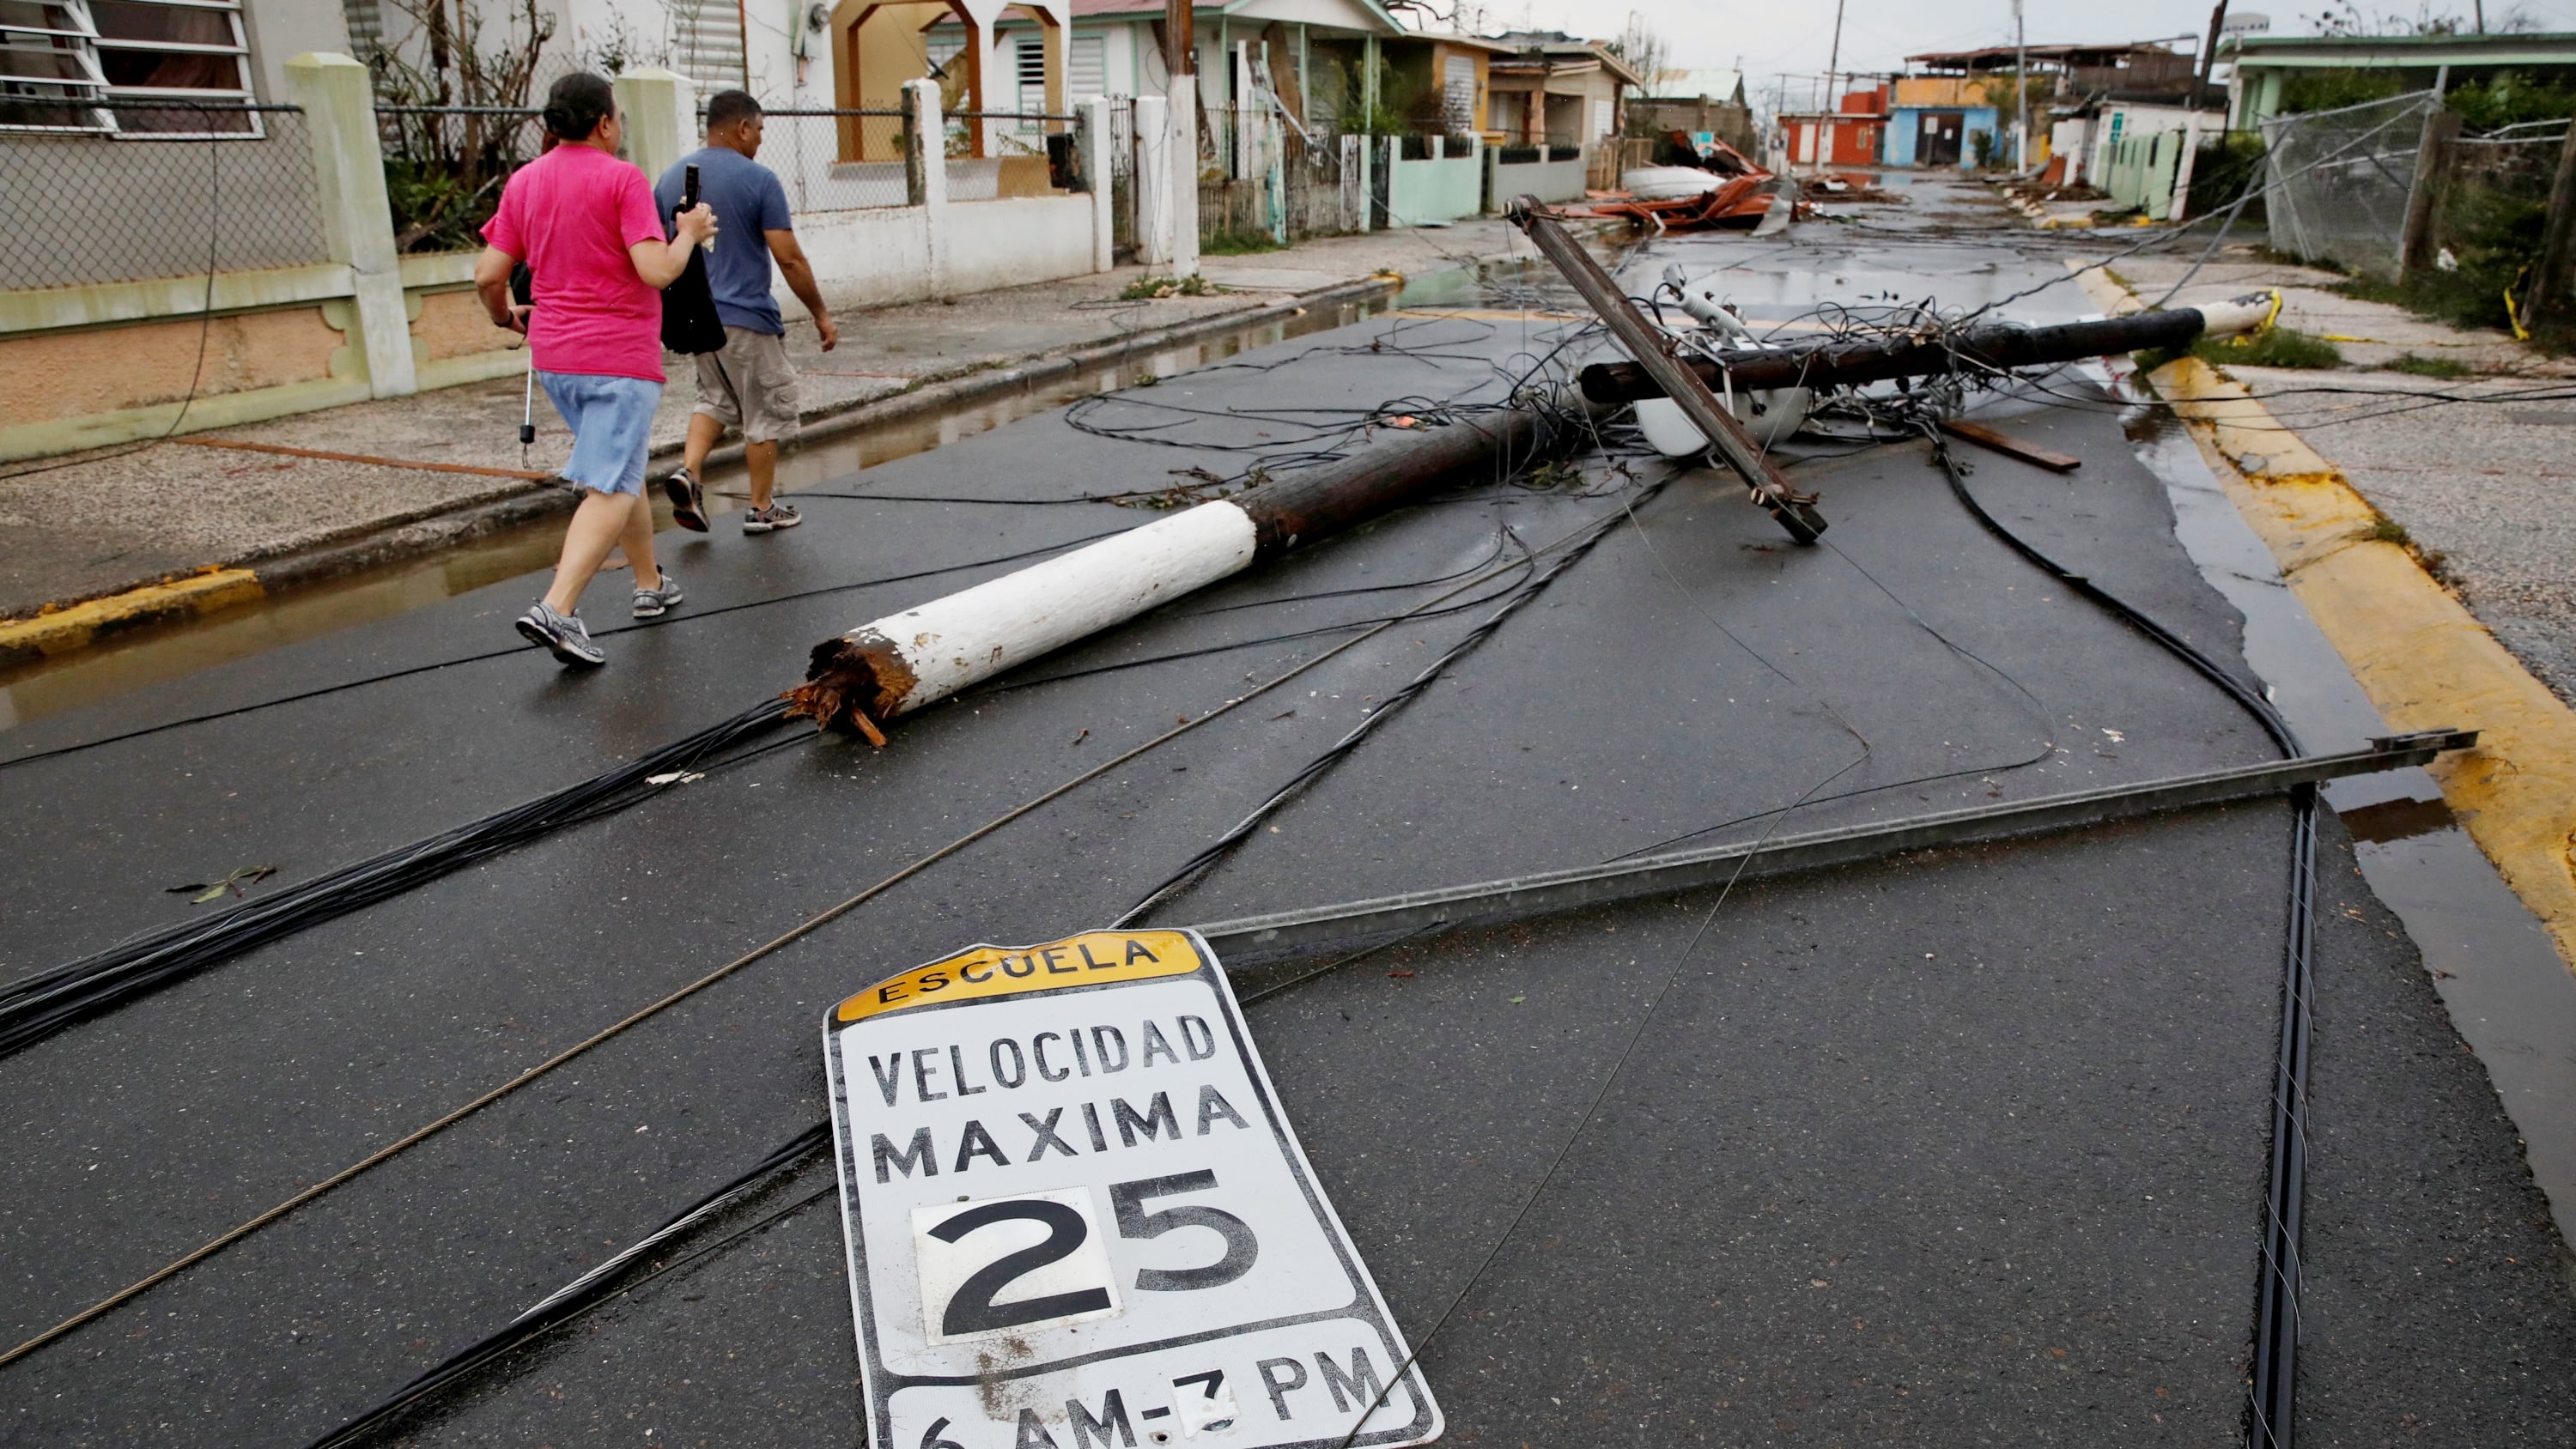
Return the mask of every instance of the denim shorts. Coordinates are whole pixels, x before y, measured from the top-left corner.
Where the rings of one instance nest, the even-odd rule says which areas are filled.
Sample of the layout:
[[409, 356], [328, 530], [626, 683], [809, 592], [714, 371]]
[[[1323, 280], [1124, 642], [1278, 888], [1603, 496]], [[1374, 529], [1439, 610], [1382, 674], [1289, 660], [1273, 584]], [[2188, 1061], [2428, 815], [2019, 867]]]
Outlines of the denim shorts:
[[550, 401], [575, 434], [574, 447], [561, 475], [578, 487], [604, 493], [642, 494], [653, 420], [663, 389], [663, 383], [622, 376], [538, 371], [537, 377]]

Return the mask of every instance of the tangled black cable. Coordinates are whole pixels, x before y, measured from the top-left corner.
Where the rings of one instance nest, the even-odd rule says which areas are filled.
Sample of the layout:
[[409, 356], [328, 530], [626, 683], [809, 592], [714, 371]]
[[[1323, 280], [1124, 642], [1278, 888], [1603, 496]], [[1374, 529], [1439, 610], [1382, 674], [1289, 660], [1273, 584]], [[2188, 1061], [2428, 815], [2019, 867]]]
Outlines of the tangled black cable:
[[[679, 1211], [656, 1229], [515, 1317], [506, 1325], [429, 1368], [381, 1402], [311, 1442], [310, 1449], [342, 1449], [398, 1417], [419, 1400], [467, 1376], [530, 1339], [562, 1325], [608, 1299], [634, 1264], [703, 1222], [760, 1192], [772, 1177], [797, 1166], [830, 1144], [830, 1127], [828, 1121], [810, 1125], [742, 1173]], [[791, 1210], [822, 1195], [818, 1193], [791, 1204]], [[694, 1258], [724, 1245], [720, 1242], [689, 1256]]]
[[604, 773], [497, 813], [244, 902], [211, 917], [176, 922], [0, 988], [0, 1058], [13, 1054], [89, 1016], [236, 956], [254, 947], [354, 911], [561, 828], [621, 810], [667, 788], [653, 777], [684, 775], [702, 768], [724, 749], [785, 726], [786, 705], [771, 698], [717, 724], [678, 739]]
[[[1075, 430], [1103, 438], [1223, 455], [1250, 455], [1250, 462], [1232, 475], [1208, 475], [1207, 481], [1223, 489], [1251, 485], [1294, 470], [1342, 460], [1353, 446], [1378, 429], [1447, 426], [1505, 413], [1537, 411], [1549, 436], [1589, 433], [1594, 423], [1588, 412], [1560, 401], [1560, 389], [1533, 385], [1542, 374], [1561, 367], [1562, 355], [1597, 331], [1597, 324], [1571, 329], [1548, 351], [1518, 371], [1485, 353], [1437, 351], [1444, 345], [1463, 345], [1493, 334], [1493, 323], [1465, 318], [1479, 332], [1464, 338], [1417, 344], [1402, 340], [1408, 330], [1460, 319], [1407, 319], [1365, 344], [1318, 344], [1281, 358], [1219, 364], [1192, 372], [1193, 379], [1231, 370], [1264, 373], [1319, 355], [1352, 357], [1397, 356], [1429, 364], [1466, 363], [1492, 374], [1446, 398], [1420, 394], [1383, 399], [1371, 406], [1338, 408], [1199, 406], [1145, 395], [1147, 388], [1120, 389], [1083, 398], [1066, 408], [1065, 419]], [[1208, 420], [1267, 423], [1292, 435], [1258, 442], [1211, 440], [1182, 434], [1180, 430]], [[1494, 401], [1464, 401], [1465, 396], [1497, 378], [1504, 384], [1503, 395]], [[1100, 416], [1120, 407], [1144, 410], [1154, 420], [1114, 421]]]
[[[213, 722], [462, 665], [533, 653], [538, 646], [525, 643], [377, 673], [234, 707], [181, 718], [66, 745], [0, 758], [0, 770], [90, 750], [193, 725]], [[1028, 559], [1073, 548], [1125, 531], [1117, 528], [1003, 555], [877, 578], [804, 589], [728, 605], [692, 608], [689, 612], [650, 621], [601, 627], [593, 637], [607, 637], [643, 629], [667, 629], [727, 615], [816, 597], [932, 577]]]
[[[2282, 1009], [2276, 1060], [2253, 1370], [2249, 1387], [2250, 1435], [2264, 1445], [2287, 1445], [2293, 1420], [2301, 1270], [2299, 1251], [2304, 1201], [2306, 1090], [2312, 1030], [2317, 792], [2312, 784], [2293, 790], [2292, 856], [2287, 914]], [[2036, 567], [2143, 633], [2216, 685], [2252, 716], [2285, 756], [2296, 757], [2303, 749], [2292, 727], [2261, 691], [2169, 629], [2006, 529], [1975, 496], [1937, 431], [1926, 429], [1935, 458], [1956, 497], [1984, 528]]]

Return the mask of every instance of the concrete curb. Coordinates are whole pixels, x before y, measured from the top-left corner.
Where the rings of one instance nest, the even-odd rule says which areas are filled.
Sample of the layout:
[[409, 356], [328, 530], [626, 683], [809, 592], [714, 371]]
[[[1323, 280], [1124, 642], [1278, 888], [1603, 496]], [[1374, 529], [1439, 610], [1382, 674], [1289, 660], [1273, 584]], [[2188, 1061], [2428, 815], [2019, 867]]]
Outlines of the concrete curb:
[[[474, 503], [371, 522], [344, 538], [282, 552], [255, 550], [189, 574], [56, 606], [22, 619], [0, 619], [0, 666], [68, 653], [120, 630], [255, 600], [271, 592], [311, 584], [444, 550], [497, 531], [570, 512], [577, 500], [572, 490], [540, 483]], [[1394, 292], [1402, 279], [1375, 276], [1302, 293], [1256, 307], [1210, 314], [1067, 352], [996, 368], [980, 368], [885, 396], [808, 412], [799, 441], [812, 441], [1025, 390], [1082, 370], [1120, 363], [1136, 355], [1295, 315], [1313, 307]], [[737, 442], [716, 449], [710, 463], [738, 463], [744, 450]], [[675, 443], [653, 449], [656, 462], [678, 457], [681, 448]]]
[[[2273, 555], [2284, 579], [2393, 730], [2459, 725], [2481, 730], [2480, 745], [2426, 765], [2452, 811], [2514, 893], [2548, 930], [2564, 962], [2576, 968], [2576, 713], [2535, 677], [2385, 528], [2384, 519], [2343, 474], [2241, 386], [2197, 358], [2181, 357], [2148, 379], [2184, 421], [2222, 487]], [[2078, 277], [2083, 288], [2107, 314], [2136, 310], [2138, 299], [2097, 270]]]
[[98, 634], [147, 622], [212, 612], [264, 596], [264, 582], [249, 569], [213, 567], [192, 575], [178, 576], [104, 598], [48, 610], [23, 619], [0, 620], [0, 664], [11, 664], [62, 654], [88, 646]]
[[2576, 716], [2385, 530], [2383, 518], [2334, 466], [2281, 424], [2248, 391], [2199, 359], [2185, 357], [2158, 369], [2151, 380], [2184, 420], [2225, 490], [2276, 558], [2284, 578], [2393, 730], [2423, 729], [2436, 720], [2463, 720], [2481, 731], [2480, 745], [2427, 765], [2456, 817], [2514, 891], [2549, 930], [2564, 960], [2576, 966]]

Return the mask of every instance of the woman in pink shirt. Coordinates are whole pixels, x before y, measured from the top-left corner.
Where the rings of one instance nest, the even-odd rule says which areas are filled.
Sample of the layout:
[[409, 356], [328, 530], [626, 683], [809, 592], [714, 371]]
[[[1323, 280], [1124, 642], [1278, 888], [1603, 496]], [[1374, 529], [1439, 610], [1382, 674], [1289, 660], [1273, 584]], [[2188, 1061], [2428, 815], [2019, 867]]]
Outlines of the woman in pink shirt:
[[[517, 621], [518, 630], [568, 664], [597, 665], [605, 660], [576, 613], [580, 596], [613, 547], [622, 546], [635, 571], [634, 617], [657, 617], [683, 598], [676, 581], [654, 563], [652, 511], [643, 488], [651, 424], [663, 387], [660, 290], [681, 276], [691, 251], [715, 235], [715, 217], [704, 204], [677, 215], [677, 236], [666, 240], [649, 184], [639, 168], [616, 157], [623, 126], [608, 79], [578, 72], [554, 82], [543, 113], [552, 148], [510, 176], [496, 214], [483, 230], [488, 246], [476, 264], [475, 282], [495, 325], [526, 333], [539, 382], [576, 437], [563, 477], [583, 491], [548, 594]], [[522, 259], [532, 268], [534, 308], [515, 306], [508, 287], [511, 270]]]

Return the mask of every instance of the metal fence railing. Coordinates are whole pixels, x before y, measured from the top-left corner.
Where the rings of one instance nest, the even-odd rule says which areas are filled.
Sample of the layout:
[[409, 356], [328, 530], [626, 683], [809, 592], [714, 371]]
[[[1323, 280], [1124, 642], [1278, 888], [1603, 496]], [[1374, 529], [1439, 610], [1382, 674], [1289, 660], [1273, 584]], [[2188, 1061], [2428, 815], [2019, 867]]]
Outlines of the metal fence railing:
[[[310, 264], [328, 260], [305, 117], [295, 106], [181, 103], [164, 109], [203, 116], [204, 138], [162, 140], [73, 134], [0, 135], [0, 173], [16, 203], [0, 233], [0, 287], [27, 289], [131, 281]], [[142, 104], [120, 100], [119, 109], [144, 109]]]
[[1108, 148], [1110, 159], [1110, 187], [1114, 257], [1122, 263], [1133, 258], [1138, 241], [1135, 223], [1136, 130], [1134, 98], [1121, 96], [1110, 98]]
[[2262, 124], [2267, 151], [2267, 204], [2274, 247], [2316, 262], [2331, 262], [2386, 281], [2400, 271], [2408, 203], [2422, 142], [2424, 117], [2440, 105], [2433, 92], [2417, 92], [2348, 107], [2279, 117]]

